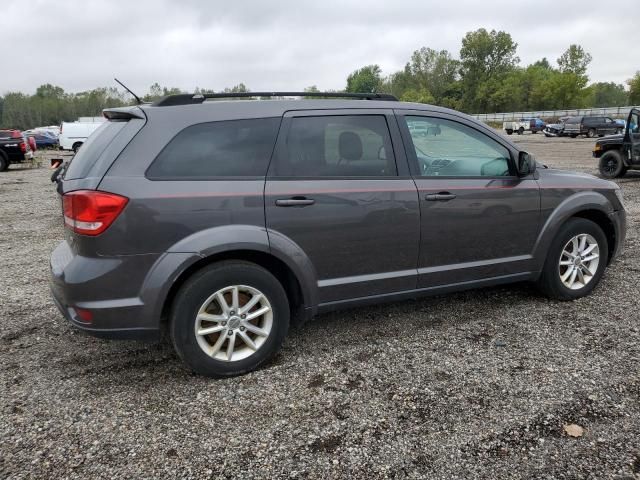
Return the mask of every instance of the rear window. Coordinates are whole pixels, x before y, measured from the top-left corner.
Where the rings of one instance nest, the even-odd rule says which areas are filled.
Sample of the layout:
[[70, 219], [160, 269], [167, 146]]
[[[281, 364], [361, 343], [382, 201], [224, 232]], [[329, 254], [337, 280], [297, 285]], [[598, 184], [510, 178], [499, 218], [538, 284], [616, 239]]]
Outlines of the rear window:
[[269, 118], [225, 121], [203, 123], [188, 127], [176, 135], [166, 146], [154, 161], [147, 171], [147, 177], [151, 179], [203, 179], [219, 177], [265, 177], [275, 142], [280, 122], [279, 118]]
[[107, 121], [94, 131], [83, 144], [73, 158], [65, 174], [65, 179], [72, 179], [85, 178], [91, 168], [107, 147], [124, 127], [127, 122], [121, 121]]

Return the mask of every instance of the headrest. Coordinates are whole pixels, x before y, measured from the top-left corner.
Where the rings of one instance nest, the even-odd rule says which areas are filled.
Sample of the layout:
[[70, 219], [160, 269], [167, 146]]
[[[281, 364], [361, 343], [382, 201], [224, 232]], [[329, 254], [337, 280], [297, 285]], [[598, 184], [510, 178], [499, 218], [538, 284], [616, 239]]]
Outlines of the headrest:
[[360, 160], [362, 158], [363, 150], [362, 142], [359, 136], [353, 132], [347, 131], [341, 133], [339, 139], [339, 152], [340, 158], [350, 161]]

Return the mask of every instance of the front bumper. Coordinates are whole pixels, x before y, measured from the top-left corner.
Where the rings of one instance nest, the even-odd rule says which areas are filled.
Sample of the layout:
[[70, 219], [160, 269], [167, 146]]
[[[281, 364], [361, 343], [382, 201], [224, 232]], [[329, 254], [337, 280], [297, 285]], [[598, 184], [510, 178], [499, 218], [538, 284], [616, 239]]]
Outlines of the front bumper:
[[[160, 332], [158, 321], [145, 314], [144, 304], [138, 296], [127, 297], [119, 294], [137, 283], [131, 272], [135, 270], [144, 272], [143, 263], [147, 263], [153, 259], [127, 259], [127, 263], [134, 263], [123, 268], [123, 260], [111, 258], [90, 258], [75, 254], [66, 241], [62, 241], [52, 253], [50, 261], [50, 287], [53, 300], [64, 317], [75, 327], [88, 333], [102, 338], [152, 340], [159, 338]], [[76, 309], [91, 311], [92, 321], [83, 320]]]

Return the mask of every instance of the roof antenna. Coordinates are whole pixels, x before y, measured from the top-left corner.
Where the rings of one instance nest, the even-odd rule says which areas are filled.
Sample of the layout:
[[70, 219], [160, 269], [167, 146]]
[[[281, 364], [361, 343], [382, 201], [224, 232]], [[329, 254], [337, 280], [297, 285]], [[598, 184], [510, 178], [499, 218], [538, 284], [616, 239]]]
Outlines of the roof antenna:
[[137, 102], [138, 106], [139, 105], [143, 103], [139, 97], [131, 90], [129, 88], [116, 78], [114, 76], [114, 80], [119, 84], [133, 96]]

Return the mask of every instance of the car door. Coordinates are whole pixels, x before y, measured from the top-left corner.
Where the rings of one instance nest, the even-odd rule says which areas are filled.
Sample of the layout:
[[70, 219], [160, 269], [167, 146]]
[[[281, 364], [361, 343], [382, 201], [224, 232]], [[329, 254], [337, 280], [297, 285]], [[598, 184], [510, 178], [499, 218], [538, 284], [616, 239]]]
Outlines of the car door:
[[629, 142], [630, 148], [631, 163], [636, 164], [634, 165], [640, 164], [640, 110], [636, 109], [632, 109], [628, 117], [626, 129], [625, 142]]
[[[472, 122], [453, 115], [413, 111], [399, 113], [399, 122], [411, 168], [420, 194], [421, 226], [421, 242], [418, 267], [418, 287], [423, 288], [519, 274], [530, 271], [533, 267], [532, 256], [533, 247], [540, 228], [540, 199], [538, 183], [532, 174], [523, 179], [515, 175], [515, 150], [494, 134]], [[415, 124], [422, 124], [435, 134], [422, 138], [412, 136], [410, 127]]]
[[414, 289], [416, 285], [420, 229], [420, 212], [416, 187], [410, 175], [395, 117], [391, 110], [345, 110], [295, 111], [285, 114], [265, 187], [266, 224], [271, 242], [291, 243], [293, 250], [300, 249], [312, 262], [318, 282], [320, 304]]

